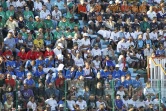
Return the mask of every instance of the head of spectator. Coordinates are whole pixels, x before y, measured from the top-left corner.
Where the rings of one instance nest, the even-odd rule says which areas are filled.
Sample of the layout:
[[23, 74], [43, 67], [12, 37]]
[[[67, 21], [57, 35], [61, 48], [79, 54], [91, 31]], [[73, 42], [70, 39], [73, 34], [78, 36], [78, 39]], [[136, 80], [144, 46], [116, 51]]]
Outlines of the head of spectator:
[[40, 17], [39, 16], [35, 16], [35, 18], [36, 22], [40, 22]]
[[118, 65], [120, 64], [116, 64], [115, 68], [118, 72], [120, 66]]
[[29, 73], [27, 73], [27, 78], [28, 80], [32, 79], [32, 75], [29, 71]]
[[63, 43], [58, 43], [57, 48], [59, 50], [64, 48], [62, 44]]

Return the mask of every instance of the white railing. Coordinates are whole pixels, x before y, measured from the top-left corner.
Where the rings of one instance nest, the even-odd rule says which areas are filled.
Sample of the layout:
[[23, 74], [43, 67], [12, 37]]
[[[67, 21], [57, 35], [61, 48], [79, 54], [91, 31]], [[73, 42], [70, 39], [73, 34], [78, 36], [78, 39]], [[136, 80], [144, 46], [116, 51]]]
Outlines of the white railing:
[[[151, 81], [151, 85], [157, 92], [160, 86], [161, 88], [161, 95], [162, 97], [166, 97], [166, 76], [165, 67], [166, 61], [166, 57], [161, 57], [153, 58], [149, 57], [148, 60], [148, 72], [149, 78]], [[158, 81], [161, 80], [161, 83], [159, 87], [158, 82]]]

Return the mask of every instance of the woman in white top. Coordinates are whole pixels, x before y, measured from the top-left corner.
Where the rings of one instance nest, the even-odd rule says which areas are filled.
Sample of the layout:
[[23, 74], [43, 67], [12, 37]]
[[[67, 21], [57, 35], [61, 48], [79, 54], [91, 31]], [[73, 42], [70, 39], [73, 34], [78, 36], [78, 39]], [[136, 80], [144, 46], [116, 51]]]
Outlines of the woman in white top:
[[36, 111], [37, 109], [37, 103], [36, 105], [34, 97], [30, 97], [29, 100], [29, 102], [27, 104], [27, 108], [28, 110], [26, 111], [29, 111], [29, 109], [33, 109], [31, 110]]
[[97, 70], [95, 71], [99, 71], [101, 67], [101, 61], [99, 60], [99, 56], [95, 56], [95, 60], [93, 60], [93, 64], [95, 69]]
[[4, 104], [4, 109], [5, 111], [9, 111], [9, 109], [13, 108], [13, 98], [10, 94], [9, 96], [8, 94], [6, 102]]
[[74, 58], [75, 64], [77, 66], [82, 66], [83, 67], [84, 66], [84, 62], [82, 58], [81, 58], [79, 53], [77, 53], [76, 56], [75, 60]]

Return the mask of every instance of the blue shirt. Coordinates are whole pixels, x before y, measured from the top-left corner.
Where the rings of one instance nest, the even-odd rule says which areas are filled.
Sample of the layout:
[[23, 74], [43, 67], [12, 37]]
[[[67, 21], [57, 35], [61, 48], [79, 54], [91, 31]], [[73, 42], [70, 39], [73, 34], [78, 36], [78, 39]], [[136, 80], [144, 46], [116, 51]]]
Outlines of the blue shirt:
[[43, 60], [38, 60], [37, 58], [36, 63], [36, 67], [38, 67], [40, 65], [44, 67], [45, 67], [45, 61]]
[[25, 72], [24, 71], [16, 70], [15, 72], [16, 76], [20, 79], [23, 79], [25, 76]]
[[165, 54], [165, 50], [164, 49], [162, 50], [158, 49], [157, 51], [156, 49], [156, 55], [164, 55]]
[[101, 77], [105, 78], [109, 77], [108, 76], [111, 72], [110, 71], [106, 71], [106, 72], [103, 70], [100, 71]]
[[47, 68], [51, 68], [54, 67], [55, 63], [54, 64], [54, 60], [52, 60], [50, 61], [47, 57], [45, 60], [45, 64]]
[[7, 68], [9, 66], [13, 68], [17, 67], [16, 66], [16, 61], [7, 61], [6, 64]]
[[76, 72], [74, 71], [70, 72], [72, 71], [68, 70], [66, 72], [65, 78], [72, 79], [75, 77]]
[[122, 75], [122, 71], [120, 70], [116, 71], [118, 70], [114, 70], [112, 74], [112, 77], [115, 79], [120, 79]]
[[27, 78], [24, 80], [24, 84], [28, 84], [26, 85], [31, 86], [35, 84], [35, 81], [32, 79], [27, 79]]
[[150, 47], [152, 47], [152, 42], [149, 38], [149, 40], [145, 40], [146, 44], [150, 44]]
[[15, 72], [10, 71], [6, 71], [6, 74], [10, 74], [11, 76], [16, 74], [13, 73]]
[[75, 79], [78, 79], [79, 77], [84, 75], [84, 70], [80, 71], [77, 71], [75, 77]]
[[134, 88], [137, 88], [142, 86], [142, 84], [140, 80], [133, 80], [133, 83], [132, 84]]
[[115, 104], [118, 109], [122, 109], [123, 105], [124, 105], [122, 100], [121, 99], [119, 100], [116, 99], [115, 102]]
[[138, 43], [138, 48], [143, 48], [144, 44], [143, 40], [139, 40], [137, 41]]
[[110, 66], [108, 67], [113, 66], [114, 68], [115, 65], [111, 60], [107, 60], [106, 62], [106, 66]]
[[37, 77], [39, 77], [43, 75], [44, 74], [46, 73], [42, 70], [43, 71], [36, 70], [35, 75]]
[[122, 75], [120, 76], [125, 76], [126, 74], [130, 74], [131, 76], [131, 72], [129, 71], [122, 71]]
[[26, 61], [25, 68], [28, 68], [26, 67], [31, 66], [31, 60], [27, 60], [29, 61]]
[[125, 88], [129, 88], [130, 85], [132, 85], [132, 80], [130, 79], [131, 80], [126, 80], [122, 83]]

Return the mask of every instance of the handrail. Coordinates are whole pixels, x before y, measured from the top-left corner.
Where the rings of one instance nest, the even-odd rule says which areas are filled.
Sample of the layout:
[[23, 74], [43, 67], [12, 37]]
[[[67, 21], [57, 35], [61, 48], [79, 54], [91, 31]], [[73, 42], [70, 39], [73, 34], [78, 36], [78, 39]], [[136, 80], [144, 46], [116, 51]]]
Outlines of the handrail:
[[166, 76], [166, 71], [164, 69], [161, 64], [157, 64], [153, 59], [152, 57], [149, 57], [150, 61], [151, 59], [152, 61], [153, 62], [155, 66], [159, 66]]

